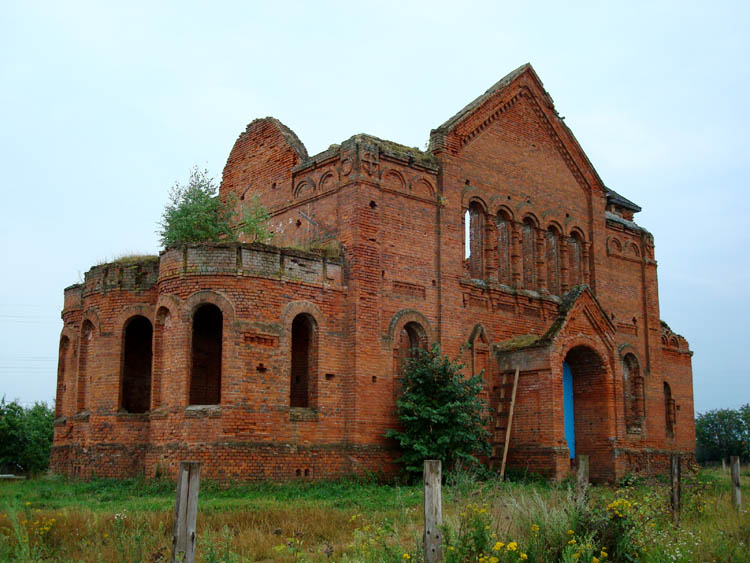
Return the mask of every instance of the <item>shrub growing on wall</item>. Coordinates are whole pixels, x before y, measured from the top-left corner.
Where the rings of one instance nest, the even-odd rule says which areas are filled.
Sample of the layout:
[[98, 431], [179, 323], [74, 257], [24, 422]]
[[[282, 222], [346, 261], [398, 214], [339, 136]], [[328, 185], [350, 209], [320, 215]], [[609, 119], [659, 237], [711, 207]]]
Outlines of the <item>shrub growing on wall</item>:
[[187, 184], [175, 183], [170, 192], [169, 199], [162, 216], [160, 239], [163, 246], [167, 248], [183, 244], [228, 241], [236, 241], [238, 233], [242, 233], [248, 242], [267, 242], [273, 237], [267, 225], [270, 215], [255, 195], [244, 207], [241, 221], [237, 221], [236, 216], [237, 199], [231, 196], [223, 200], [217, 196], [218, 187], [207, 171], [193, 166]]
[[451, 470], [458, 461], [474, 464], [478, 463], [476, 455], [490, 453], [489, 433], [486, 429], [488, 418], [488, 407], [480, 395], [483, 387], [481, 373], [467, 379], [461, 372], [463, 366], [441, 354], [439, 347], [435, 345], [431, 350], [414, 350], [415, 356], [407, 360], [401, 382], [401, 395], [397, 400], [397, 411], [402, 429], [387, 431], [386, 436], [396, 439], [400, 444], [402, 455], [399, 461], [403, 463], [406, 471], [412, 474], [422, 474], [424, 459], [440, 459], [445, 470]]

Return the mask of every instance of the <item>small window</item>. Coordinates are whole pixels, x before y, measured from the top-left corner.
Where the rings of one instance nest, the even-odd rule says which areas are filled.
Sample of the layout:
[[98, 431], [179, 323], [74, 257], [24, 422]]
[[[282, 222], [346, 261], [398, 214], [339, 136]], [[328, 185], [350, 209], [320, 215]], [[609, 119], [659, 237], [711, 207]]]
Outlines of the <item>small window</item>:
[[523, 221], [522, 228], [522, 250], [523, 256], [522, 260], [523, 272], [523, 284], [526, 289], [535, 289], [536, 283], [536, 255], [535, 226], [532, 219], [528, 218]]
[[481, 205], [477, 202], [472, 202], [469, 207], [465, 215], [466, 226], [465, 257], [468, 262], [470, 274], [472, 278], [477, 279], [483, 278], [483, 256], [484, 240], [483, 242], [484, 226], [483, 220], [484, 214]]
[[559, 250], [559, 232], [553, 227], [549, 227], [545, 234], [545, 258], [547, 269], [547, 288], [552, 295], [560, 295], [560, 273]]
[[57, 384], [56, 394], [55, 413], [55, 418], [63, 416], [66, 384], [65, 380], [69, 351], [69, 341], [68, 337], [64, 336], [60, 340], [58, 361]]
[[623, 363], [623, 369], [625, 396], [625, 408], [626, 426], [629, 431], [636, 432], [641, 431], [645, 417], [645, 410], [644, 381], [640, 371], [639, 363], [634, 354], [630, 353], [625, 356]]
[[496, 218], [496, 222], [498, 237], [498, 281], [503, 284], [510, 285], [511, 281], [510, 255], [511, 241], [511, 227], [510, 222], [507, 216], [500, 212]]
[[570, 287], [584, 283], [583, 272], [582, 250], [583, 244], [579, 234], [574, 232], [573, 234], [568, 240], [568, 251], [569, 271], [568, 275]]
[[291, 364], [290, 387], [290, 407], [298, 407], [307, 408], [313, 406], [312, 397], [314, 393], [315, 383], [316, 355], [315, 336], [316, 328], [314, 319], [309, 314], [299, 314], [293, 320], [291, 330]]
[[203, 304], [195, 312], [193, 318], [192, 343], [192, 362], [189, 405], [206, 405], [219, 404], [221, 395], [222, 342], [223, 328], [223, 316], [221, 310], [213, 304]]
[[675, 402], [672, 396], [670, 385], [666, 382], [664, 382], [665, 419], [667, 437], [673, 437], [676, 423], [676, 407]]
[[86, 410], [88, 403], [88, 373], [92, 343], [94, 336], [94, 326], [90, 321], [86, 320], [82, 326], [78, 368], [78, 379], [76, 395], [76, 399], [77, 413]]
[[143, 413], [149, 410], [151, 390], [152, 342], [153, 329], [150, 321], [142, 316], [135, 316], [127, 322], [124, 330], [122, 375], [121, 408], [130, 413]]

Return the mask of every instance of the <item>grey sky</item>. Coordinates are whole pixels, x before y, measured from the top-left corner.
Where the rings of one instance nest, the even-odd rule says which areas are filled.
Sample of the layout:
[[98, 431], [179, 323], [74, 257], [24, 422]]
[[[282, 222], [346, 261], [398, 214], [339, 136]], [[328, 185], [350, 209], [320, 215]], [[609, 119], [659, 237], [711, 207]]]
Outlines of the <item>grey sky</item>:
[[197, 3], [15, 2], [4, 2], [0, 24], [0, 162], [3, 171], [2, 192], [0, 307], [0, 396], [25, 402], [54, 399], [62, 288], [76, 282], [91, 265], [125, 252], [157, 253], [157, 225], [170, 186], [197, 163], [219, 178], [233, 141], [251, 119], [272, 114], [294, 130], [312, 155], [356, 133], [363, 132], [422, 148], [430, 131], [512, 69], [530, 61], [606, 184], [644, 207], [635, 219], [655, 234], [662, 318], [691, 342], [697, 411], [750, 403], [745, 351], [749, 274], [747, 216], [748, 117], [745, 107], [750, 85], [748, 3], [632, 2], [571, 3], [467, 2], [234, 2]]

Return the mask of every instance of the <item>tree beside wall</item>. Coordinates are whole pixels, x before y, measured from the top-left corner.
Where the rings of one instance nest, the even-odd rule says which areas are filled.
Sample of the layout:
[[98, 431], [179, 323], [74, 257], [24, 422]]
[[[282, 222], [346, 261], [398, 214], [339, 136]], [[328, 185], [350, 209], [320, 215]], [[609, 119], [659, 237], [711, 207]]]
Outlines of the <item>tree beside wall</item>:
[[743, 462], [750, 461], [750, 404], [746, 404], [738, 409], [716, 409], [698, 414], [696, 418], [696, 457], [699, 462], [716, 462], [734, 455], [739, 456]]
[[0, 472], [17, 473], [36, 473], [46, 470], [49, 465], [50, 451], [53, 438], [54, 409], [45, 403], [39, 402], [30, 407], [24, 407], [16, 401], [8, 402], [3, 397], [0, 401]]

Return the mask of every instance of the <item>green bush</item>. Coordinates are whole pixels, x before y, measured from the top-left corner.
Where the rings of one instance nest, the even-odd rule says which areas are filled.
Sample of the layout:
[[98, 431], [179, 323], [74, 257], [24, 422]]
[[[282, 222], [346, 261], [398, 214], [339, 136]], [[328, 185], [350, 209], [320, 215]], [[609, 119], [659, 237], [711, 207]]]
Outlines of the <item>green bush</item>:
[[231, 195], [223, 199], [217, 196], [218, 187], [207, 171], [192, 167], [187, 184], [175, 183], [170, 192], [169, 201], [165, 208], [162, 218], [160, 234], [161, 244], [166, 248], [184, 244], [229, 241], [235, 241], [240, 233], [249, 242], [267, 242], [273, 237], [267, 225], [270, 214], [261, 204], [257, 196], [252, 197], [243, 207], [242, 221], [238, 221], [236, 215], [237, 199]]
[[386, 431], [386, 436], [396, 439], [401, 447], [402, 455], [400, 461], [411, 475], [422, 474], [424, 459], [441, 459], [445, 472], [451, 471], [458, 461], [468, 464], [478, 464], [475, 454], [489, 454], [489, 432], [485, 429], [488, 422], [488, 406], [480, 396], [482, 389], [482, 373], [466, 379], [461, 372], [463, 366], [441, 354], [439, 347], [435, 345], [431, 350], [414, 350], [415, 356], [407, 361], [401, 383], [402, 394], [397, 401], [397, 412], [402, 429]]
[[0, 471], [6, 471], [14, 473], [36, 473], [46, 470], [49, 465], [50, 450], [53, 437], [54, 410], [45, 403], [37, 402], [31, 407], [26, 408], [15, 401], [7, 403], [3, 397], [0, 401]]

